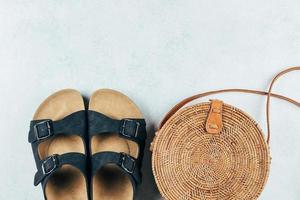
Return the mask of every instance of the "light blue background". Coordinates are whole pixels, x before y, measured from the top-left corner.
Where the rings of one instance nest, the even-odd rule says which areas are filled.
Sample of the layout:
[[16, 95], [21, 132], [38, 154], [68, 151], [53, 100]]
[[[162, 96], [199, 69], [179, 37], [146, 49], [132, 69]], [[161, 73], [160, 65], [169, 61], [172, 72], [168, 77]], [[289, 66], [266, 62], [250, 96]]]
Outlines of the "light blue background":
[[[170, 107], [183, 98], [196, 93], [221, 88], [236, 87], [266, 90], [269, 82], [274, 74], [287, 66], [300, 65], [300, 0], [294, 0], [181, 0], [147, 0], [132, 1], [112, 0], [108, 1], [60, 0], [43, 1], [27, 0], [0, 0], [0, 70], [1, 106], [0, 119], [1, 123], [0, 142], [0, 199], [31, 200], [39, 200], [43, 196], [40, 187], [36, 188], [32, 186], [35, 167], [30, 147], [27, 141], [27, 135], [29, 122], [35, 110], [41, 101], [55, 91], [64, 88], [76, 88], [86, 97], [99, 88], [112, 88], [122, 91], [134, 100], [142, 110], [148, 123], [150, 140], [160, 120]], [[300, 200], [300, 109], [285, 102], [274, 100], [272, 104], [272, 167], [269, 181], [260, 199], [267, 200]], [[264, 106], [265, 98], [251, 95], [228, 94], [214, 96], [245, 110], [265, 128]], [[148, 150], [144, 162], [144, 181], [138, 199], [143, 200], [160, 199], [151, 172], [149, 154]], [[300, 72], [281, 79], [274, 90], [300, 100], [299, 83]]]

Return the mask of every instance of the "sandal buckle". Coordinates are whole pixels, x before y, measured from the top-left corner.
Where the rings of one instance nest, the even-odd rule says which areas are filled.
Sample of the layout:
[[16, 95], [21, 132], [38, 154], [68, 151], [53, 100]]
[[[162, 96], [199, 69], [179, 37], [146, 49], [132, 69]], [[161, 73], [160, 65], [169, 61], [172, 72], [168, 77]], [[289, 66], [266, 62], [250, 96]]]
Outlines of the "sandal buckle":
[[[53, 135], [52, 130], [52, 123], [51, 125], [52, 120], [45, 120], [43, 121], [42, 121], [34, 125], [34, 131], [36, 138], [37, 141], [45, 139], [51, 137]], [[42, 135], [39, 134], [42, 133]]]
[[42, 171], [44, 175], [48, 175], [52, 173], [58, 166], [58, 164], [57, 155], [53, 155], [49, 157], [42, 162]]
[[136, 166], [136, 162], [135, 159], [134, 159], [130, 156], [124, 153], [121, 153], [120, 162], [121, 167], [127, 172], [130, 174], [132, 174], [134, 171]]
[[[132, 138], [132, 137], [136, 138], [138, 135], [139, 130], [140, 126], [140, 123], [134, 120], [130, 119], [123, 119], [123, 123], [121, 127], [121, 134], [126, 137], [128, 138]], [[126, 128], [128, 124], [129, 123], [134, 123], [135, 125], [134, 135], [128, 134], [126, 130]]]

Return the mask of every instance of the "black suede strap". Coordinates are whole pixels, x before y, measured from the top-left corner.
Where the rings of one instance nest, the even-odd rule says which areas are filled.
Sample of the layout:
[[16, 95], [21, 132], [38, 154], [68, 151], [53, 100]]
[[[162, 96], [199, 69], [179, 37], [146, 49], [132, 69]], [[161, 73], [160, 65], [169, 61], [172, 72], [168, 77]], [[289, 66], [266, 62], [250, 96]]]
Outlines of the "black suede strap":
[[129, 155], [124, 153], [120, 153], [108, 151], [104, 152], [99, 152], [93, 155], [91, 159], [92, 169], [92, 177], [104, 166], [108, 164], [113, 164], [117, 166], [126, 173], [131, 181], [134, 190], [135, 192], [137, 187], [141, 182], [141, 165], [143, 157], [143, 153], [145, 145], [145, 140], [147, 135], [146, 130], [146, 123], [144, 119], [123, 119], [119, 120], [113, 119], [100, 113], [93, 111], [88, 111], [89, 137], [91, 142], [92, 137], [96, 135], [110, 133], [118, 133], [120, 137], [133, 141], [137, 143], [139, 147], [139, 155], [136, 159]]
[[139, 166], [136, 159], [129, 155], [124, 153], [120, 153], [107, 151], [105, 152], [100, 152], [93, 155], [92, 156], [92, 175], [94, 176], [98, 170], [108, 164], [114, 164], [119, 167], [120, 167], [120, 169], [127, 173], [131, 181], [134, 188], [135, 189], [137, 185], [141, 183], [141, 175], [140, 171]]
[[53, 121], [49, 119], [39, 120], [35, 120], [31, 121], [30, 125], [30, 129], [29, 133], [28, 140], [31, 143], [37, 143], [37, 144], [52, 137], [56, 135], [62, 134], [67, 135], [78, 135], [83, 138], [85, 137], [86, 127], [85, 115], [85, 111], [79, 111], [69, 115], [62, 119], [57, 121]]
[[128, 119], [116, 120], [97, 112], [93, 111], [88, 111], [89, 129], [89, 134], [90, 138], [96, 135], [104, 133], [118, 133], [120, 137], [122, 137], [136, 142], [140, 145], [143, 145], [146, 138], [146, 124], [144, 119]]
[[85, 155], [80, 153], [65, 153], [67, 154], [57, 155], [53, 155], [48, 157], [43, 160], [41, 160], [38, 166], [38, 170], [36, 174], [35, 173], [34, 184], [36, 186], [40, 183], [46, 183], [48, 179], [49, 177], [50, 179], [51, 175], [64, 165], [70, 165], [75, 167], [79, 169], [83, 174], [85, 176], [87, 172], [87, 163], [86, 159], [87, 159]]
[[[35, 120], [31, 121], [30, 125], [30, 129], [28, 137], [28, 140], [31, 144], [32, 148], [37, 169], [37, 173], [35, 174], [34, 181], [35, 186], [41, 183], [44, 190], [50, 176], [64, 165], [68, 164], [74, 166], [80, 170], [87, 181], [87, 159], [85, 154], [79, 153], [68, 153], [60, 155], [52, 155], [42, 160], [41, 160], [38, 152], [38, 148], [41, 142], [52, 138], [58, 135], [76, 135], [81, 137], [84, 142], [86, 139], [86, 133], [87, 129], [86, 122], [86, 114], [85, 109], [71, 114], [58, 121], [53, 121], [50, 119]], [[47, 199], [45, 195], [45, 190], [44, 193], [45, 199]]]

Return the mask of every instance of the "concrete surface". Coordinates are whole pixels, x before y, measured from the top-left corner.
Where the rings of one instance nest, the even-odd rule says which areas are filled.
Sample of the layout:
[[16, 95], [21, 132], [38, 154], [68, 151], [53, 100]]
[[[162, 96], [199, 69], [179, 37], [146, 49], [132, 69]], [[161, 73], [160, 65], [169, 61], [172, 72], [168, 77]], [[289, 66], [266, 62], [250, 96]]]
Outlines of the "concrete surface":
[[[269, 82], [275, 73], [287, 66], [300, 65], [300, 0], [254, 0], [250, 1], [224, 0], [209, 1], [201, 0], [154, 0], [126, 1], [112, 0], [108, 1], [84, 0], [70, 1], [0, 0], [0, 85], [2, 97], [0, 101], [1, 108], [0, 117], [1, 125], [0, 156], [0, 199], [33, 200], [43, 199], [40, 186], [36, 188], [32, 185], [35, 168], [30, 146], [27, 142], [28, 125], [36, 108], [48, 95], [62, 88], [76, 88], [87, 97], [97, 88], [112, 88], [122, 91], [134, 100], [143, 112], [148, 123], [149, 135], [148, 145], [160, 120], [170, 107], [183, 98], [196, 93], [216, 89], [235, 87], [266, 90]], [[272, 135], [271, 150], [273, 159], [270, 178], [260, 200], [300, 200], [300, 122], [300, 109], [285, 102], [272, 100]], [[243, 109], [259, 122], [265, 131], [264, 97], [241, 94], [227, 94], [214, 96]], [[160, 199], [151, 171], [150, 154], [147, 146], [144, 164], [144, 181], [138, 196], [140, 200], [155, 200]], [[294, 73], [280, 80], [274, 89], [278, 92], [300, 100], [299, 82], [300, 73]]]

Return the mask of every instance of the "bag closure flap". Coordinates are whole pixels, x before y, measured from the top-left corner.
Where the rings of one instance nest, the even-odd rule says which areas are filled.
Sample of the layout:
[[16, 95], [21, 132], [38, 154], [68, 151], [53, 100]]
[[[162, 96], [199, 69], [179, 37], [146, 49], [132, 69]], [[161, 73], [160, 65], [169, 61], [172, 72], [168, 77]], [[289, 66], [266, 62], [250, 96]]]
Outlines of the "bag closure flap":
[[221, 132], [223, 124], [222, 123], [223, 102], [219, 100], [209, 100], [211, 101], [211, 105], [209, 113], [207, 118], [206, 125], [206, 131], [211, 134], [218, 134]]

